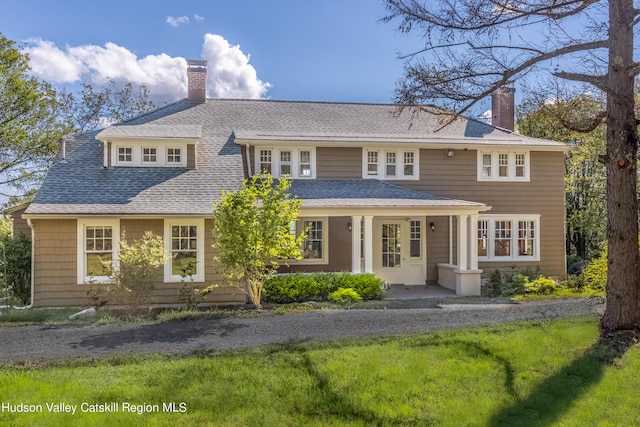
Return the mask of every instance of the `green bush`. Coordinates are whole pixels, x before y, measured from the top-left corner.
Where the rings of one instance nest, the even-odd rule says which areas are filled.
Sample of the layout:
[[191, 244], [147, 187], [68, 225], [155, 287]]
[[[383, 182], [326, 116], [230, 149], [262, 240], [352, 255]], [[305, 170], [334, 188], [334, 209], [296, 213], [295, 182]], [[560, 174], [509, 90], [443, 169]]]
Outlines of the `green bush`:
[[526, 285], [527, 292], [542, 295], [549, 295], [555, 293], [559, 288], [555, 281], [549, 278], [540, 277]]
[[340, 303], [351, 303], [361, 301], [362, 297], [352, 288], [339, 288], [339, 289], [329, 294], [328, 299], [333, 302]]
[[607, 252], [605, 251], [601, 256], [592, 260], [582, 271], [579, 277], [580, 283], [583, 287], [592, 289], [596, 291], [605, 291], [606, 287], [607, 277], [608, 261]]
[[352, 289], [365, 300], [376, 299], [381, 299], [385, 289], [385, 285], [383, 281], [372, 274], [352, 274], [343, 272], [341, 273], [296, 273], [276, 276], [265, 282], [263, 293], [265, 301], [273, 303], [283, 303], [302, 302], [311, 300], [324, 301], [328, 299], [330, 294], [341, 288]]
[[497, 269], [490, 273], [489, 277], [486, 283], [486, 289], [488, 297], [496, 297], [501, 295], [504, 287], [506, 286], [506, 278], [504, 274], [501, 270]]
[[0, 279], [7, 287], [13, 297], [17, 299], [19, 304], [29, 304], [31, 296], [31, 240], [21, 233], [16, 236], [6, 235], [2, 236], [0, 244], [4, 248], [2, 253], [3, 257], [0, 261]]
[[520, 295], [525, 294], [526, 290], [526, 286], [529, 282], [529, 277], [525, 275], [521, 274], [515, 274], [507, 281], [503, 287], [501, 296], [507, 296]]

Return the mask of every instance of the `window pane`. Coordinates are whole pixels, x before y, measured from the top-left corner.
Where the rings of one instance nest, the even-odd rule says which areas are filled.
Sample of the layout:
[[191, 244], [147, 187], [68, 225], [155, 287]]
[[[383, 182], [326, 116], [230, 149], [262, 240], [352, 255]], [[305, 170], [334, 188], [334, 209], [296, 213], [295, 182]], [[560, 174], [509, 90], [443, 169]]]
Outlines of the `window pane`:
[[405, 176], [413, 176], [414, 174], [414, 153], [412, 152], [404, 152], [403, 155], [403, 162], [404, 166], [403, 168], [403, 172]]
[[534, 256], [535, 238], [535, 221], [518, 221], [518, 256]]
[[495, 227], [494, 256], [511, 256], [511, 221], [497, 220], [495, 223]]
[[372, 151], [368, 151], [367, 154], [367, 174], [370, 175], [377, 175], [378, 173], [378, 152]]
[[282, 176], [291, 174], [291, 152], [289, 151], [283, 151], [281, 152], [280, 153], [280, 175]]
[[323, 258], [323, 222], [318, 220], [316, 221], [303, 221], [303, 226], [306, 231], [306, 237], [303, 242], [303, 251], [302, 255], [303, 259], [313, 260], [314, 259], [319, 260]]
[[104, 252], [100, 253], [95, 252], [91, 253], [86, 253], [86, 276], [110, 276], [112, 272], [111, 269], [112, 256], [111, 252]]
[[490, 178], [492, 174], [492, 167], [491, 169], [492, 162], [492, 158], [491, 154], [483, 154], [482, 159], [482, 165], [483, 163], [482, 172], [482, 176], [485, 178]]
[[478, 223], [478, 256], [483, 256], [483, 257], [488, 255], [488, 221], [484, 220], [480, 220]]
[[300, 176], [307, 177], [311, 176], [311, 165], [307, 164], [300, 164]]
[[516, 168], [516, 177], [524, 177], [525, 175], [525, 155], [523, 154], [516, 154], [515, 156]]
[[498, 169], [500, 178], [501, 177], [507, 177], [508, 175], [508, 154], [499, 154], [498, 161], [499, 169]]
[[396, 153], [394, 152], [387, 152], [386, 155], [386, 175], [388, 176], [392, 176], [392, 177], [396, 175]]
[[421, 221], [410, 221], [410, 257], [417, 258], [421, 257]]
[[180, 252], [174, 253], [172, 260], [172, 274], [178, 276], [185, 275], [183, 276], [188, 276], [196, 274], [197, 258], [197, 252], [193, 251], [184, 251]]

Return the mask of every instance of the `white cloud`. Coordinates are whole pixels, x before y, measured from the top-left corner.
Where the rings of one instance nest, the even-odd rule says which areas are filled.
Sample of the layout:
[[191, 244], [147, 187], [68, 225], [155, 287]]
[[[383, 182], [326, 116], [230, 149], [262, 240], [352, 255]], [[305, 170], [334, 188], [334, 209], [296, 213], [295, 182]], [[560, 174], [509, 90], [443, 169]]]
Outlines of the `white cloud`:
[[194, 18], [197, 23], [202, 23], [205, 19], [205, 17], [200, 16], [196, 14], [194, 14]]
[[183, 24], [185, 24], [189, 23], [189, 19], [187, 16], [183, 16], [177, 17], [167, 16], [166, 21], [169, 25], [173, 27], [177, 27]]
[[208, 77], [207, 86], [208, 96], [219, 98], [262, 98], [271, 85], [258, 79], [255, 68], [249, 64], [250, 56], [243, 53], [240, 49], [239, 45], [231, 46], [228, 41], [219, 35], [211, 34], [206, 34], [204, 38], [202, 57], [208, 61]]
[[[49, 41], [34, 38], [27, 41], [25, 51], [29, 54], [32, 73], [46, 81], [60, 84], [89, 83], [97, 87], [104, 85], [111, 79], [120, 84], [127, 82], [146, 85], [150, 92], [152, 99], [158, 103], [169, 102], [186, 97], [187, 88], [186, 71], [186, 59], [163, 54], [140, 57], [126, 48], [109, 42], [102, 46], [95, 45], [69, 46], [61, 48]], [[207, 89], [207, 97], [246, 98], [259, 98], [265, 96], [270, 84], [258, 79], [256, 70], [249, 62], [250, 56], [242, 52], [239, 46], [232, 46], [221, 35], [205, 34], [201, 57], [208, 61]]]

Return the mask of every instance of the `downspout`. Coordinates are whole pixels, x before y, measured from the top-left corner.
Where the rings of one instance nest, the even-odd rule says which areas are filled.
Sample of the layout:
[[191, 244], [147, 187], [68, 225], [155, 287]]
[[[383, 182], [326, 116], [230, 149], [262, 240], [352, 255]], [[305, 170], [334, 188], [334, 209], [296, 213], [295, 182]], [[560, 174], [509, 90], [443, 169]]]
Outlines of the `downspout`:
[[251, 178], [253, 175], [251, 168], [250, 155], [250, 145], [248, 142], [245, 146], [245, 152], [247, 167], [248, 177], [246, 178]]
[[34, 247], [35, 247], [34, 243], [35, 237], [34, 226], [32, 223], [30, 218], [27, 218], [27, 223], [31, 230], [31, 289], [31, 293], [30, 304], [23, 306], [18, 306], [6, 305], [0, 306], [0, 309], [12, 308], [18, 310], [29, 309], [33, 307], [34, 299], [34, 263], [33, 259], [34, 253]]

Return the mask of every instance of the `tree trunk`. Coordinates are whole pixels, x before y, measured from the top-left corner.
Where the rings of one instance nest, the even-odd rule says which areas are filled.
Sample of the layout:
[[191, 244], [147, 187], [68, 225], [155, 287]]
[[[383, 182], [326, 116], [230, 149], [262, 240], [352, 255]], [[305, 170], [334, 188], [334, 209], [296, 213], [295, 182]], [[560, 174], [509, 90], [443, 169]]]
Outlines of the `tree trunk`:
[[608, 222], [607, 228], [608, 250], [608, 268], [606, 309], [600, 324], [604, 331], [627, 329], [633, 329], [638, 325], [640, 316], [639, 291], [640, 256], [638, 246], [638, 204], [636, 188], [638, 136], [634, 111], [634, 77], [631, 71], [633, 64], [633, 21], [635, 14], [632, 0], [609, 0], [609, 56], [607, 108], [607, 149], [605, 161], [607, 173], [607, 200]]

